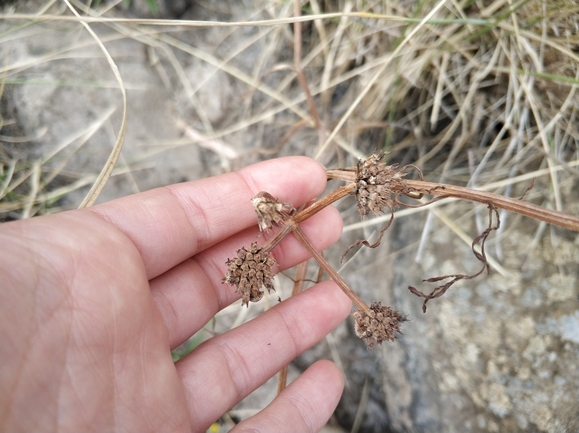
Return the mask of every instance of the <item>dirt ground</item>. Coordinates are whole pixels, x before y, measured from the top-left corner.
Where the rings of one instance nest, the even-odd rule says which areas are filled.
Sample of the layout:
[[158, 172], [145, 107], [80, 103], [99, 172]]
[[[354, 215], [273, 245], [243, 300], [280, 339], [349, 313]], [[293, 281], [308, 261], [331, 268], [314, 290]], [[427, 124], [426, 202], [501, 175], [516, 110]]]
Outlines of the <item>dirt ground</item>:
[[[494, 260], [490, 274], [458, 283], [444, 296], [429, 303], [426, 314], [421, 313], [422, 302], [406, 288], [419, 285], [424, 277], [475, 271], [481, 266], [472, 255], [470, 243], [487, 225], [486, 207], [455, 202], [398, 216], [378, 250], [360, 249], [341, 265], [338, 260], [349, 244], [358, 239], [375, 236], [381, 225], [355, 226], [360, 220], [350, 197], [338, 204], [346, 225], [343, 239], [326, 253], [328, 258], [364, 300], [388, 303], [409, 316], [399, 340], [369, 351], [353, 333], [351, 319], [291, 365], [290, 380], [318, 358], [330, 358], [343, 368], [347, 383], [342, 401], [325, 431], [392, 432], [579, 432], [579, 235], [512, 215], [501, 214], [502, 231], [487, 242], [488, 255]], [[304, 101], [291, 105], [266, 90], [279, 88], [292, 64], [291, 27], [200, 27], [149, 33], [126, 33], [128, 28], [94, 23], [93, 27], [117, 64], [127, 90], [128, 120], [122, 154], [116, 171], [100, 197], [99, 202], [165, 185], [216, 175], [267, 158], [294, 154], [315, 156], [320, 141], [314, 129], [298, 129], [280, 148], [276, 148], [300, 116], [288, 106], [307, 111]], [[122, 117], [122, 98], [109, 65], [89, 34], [77, 23], [46, 22], [38, 24], [0, 19], [0, 57], [16, 79], [5, 84], [1, 107], [4, 119], [14, 120], [0, 134], [29, 138], [21, 143], [4, 142], [1, 156], [34, 163], [42, 160], [43, 176], [58, 172], [45, 188], [59, 193], [29, 209], [26, 216], [77, 207], [106, 160], [117, 137]], [[192, 20], [237, 21], [274, 18], [290, 6], [238, 1], [206, 3], [161, 2], [161, 15]], [[241, 419], [264, 407], [275, 396], [275, 377], [231, 411], [230, 418]], [[574, 174], [560, 172], [561, 204], [566, 212], [579, 216], [579, 185]], [[338, 149], [326, 156], [327, 166], [354, 166], [357, 155]], [[216, 330], [223, 330], [240, 317], [240, 307], [236, 304], [217, 318]], [[4, 13], [37, 11], [44, 4], [38, 0], [4, 5]], [[131, 9], [113, 12], [133, 17], [151, 15], [145, 3], [135, 1]], [[280, 276], [280, 291], [264, 302], [272, 304], [290, 294], [292, 281]], [[533, 200], [541, 202], [549, 188], [549, 178], [537, 178]], [[302, 92], [295, 80], [289, 80], [287, 98], [295, 102]], [[347, 109], [347, 100], [334, 95], [336, 117]], [[21, 210], [9, 210], [3, 218], [21, 218]], [[517, 184], [515, 196], [523, 194], [529, 182]], [[275, 58], [277, 62], [263, 66], [256, 77], [256, 65]], [[263, 304], [251, 307], [247, 318], [263, 309]], [[373, 151], [371, 145], [356, 148], [361, 153]], [[427, 222], [430, 228], [425, 243], [421, 242]], [[255, 90], [254, 83], [265, 83], [268, 89]], [[348, 94], [346, 83], [338, 94]], [[219, 431], [227, 431], [227, 419]], [[273, 49], [277, 55], [264, 57]]]

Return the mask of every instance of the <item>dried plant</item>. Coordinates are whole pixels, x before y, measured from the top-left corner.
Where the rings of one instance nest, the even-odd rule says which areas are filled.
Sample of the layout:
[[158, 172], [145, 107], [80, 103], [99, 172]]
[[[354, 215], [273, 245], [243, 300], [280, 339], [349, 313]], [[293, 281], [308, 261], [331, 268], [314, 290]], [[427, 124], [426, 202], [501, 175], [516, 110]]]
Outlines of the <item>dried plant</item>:
[[402, 193], [402, 178], [406, 176], [405, 167], [401, 170], [397, 172], [397, 165], [393, 165], [387, 166], [382, 163], [384, 157], [384, 153], [372, 154], [368, 159], [359, 161], [356, 171], [356, 196], [357, 208], [361, 216], [365, 217], [371, 212], [375, 215], [380, 215], [387, 207], [391, 210], [401, 203], [397, 200]]
[[237, 292], [241, 294], [243, 305], [247, 305], [251, 302], [256, 302], [262, 299], [264, 293], [262, 289], [265, 288], [270, 292], [273, 288], [273, 279], [274, 275], [272, 269], [276, 264], [271, 253], [263, 248], [258, 247], [256, 243], [252, 243], [249, 251], [243, 247], [238, 250], [236, 258], [227, 261], [228, 270], [224, 281], [237, 287]]
[[[408, 286], [409, 291], [417, 296], [424, 298], [423, 307], [423, 312], [426, 312], [426, 305], [428, 300], [440, 297], [456, 282], [465, 279], [472, 279], [482, 274], [486, 270], [490, 274], [490, 267], [486, 257], [485, 248], [485, 242], [491, 232], [499, 229], [500, 225], [499, 213], [492, 203], [489, 203], [489, 226], [478, 236], [474, 239], [471, 246], [473, 254], [483, 265], [479, 271], [471, 275], [461, 274], [447, 275], [425, 279], [423, 282], [436, 282], [449, 279], [450, 280], [434, 289], [428, 294], [422, 292], [411, 286]], [[494, 212], [497, 222], [495, 226], [492, 225], [493, 217]], [[480, 243], [480, 253], [474, 247]]]
[[[472, 250], [476, 259], [482, 263], [482, 268], [472, 275], [462, 274], [445, 275], [426, 279], [423, 282], [434, 282], [447, 281], [427, 294], [412, 286], [408, 287], [412, 294], [424, 298], [423, 307], [425, 313], [427, 301], [441, 296], [455, 283], [461, 280], [474, 278], [490, 269], [485, 252], [485, 243], [491, 232], [497, 230], [500, 225], [498, 209], [504, 209], [571, 230], [579, 231], [579, 217], [543, 208], [524, 201], [464, 187], [424, 181], [420, 169], [410, 165], [399, 168], [396, 164], [384, 165], [384, 153], [377, 153], [361, 161], [353, 168], [327, 170], [327, 178], [345, 180], [347, 184], [336, 189], [299, 212], [292, 205], [280, 202], [266, 192], [261, 192], [252, 200], [261, 231], [269, 231], [275, 226], [281, 229], [260, 248], [254, 242], [248, 250], [241, 247], [236, 258], [227, 261], [228, 270], [224, 281], [237, 287], [237, 291], [241, 293], [243, 305], [261, 300], [264, 289], [273, 290], [271, 268], [275, 263], [271, 255], [273, 248], [291, 231], [298, 241], [303, 244], [320, 266], [350, 298], [358, 309], [354, 312], [356, 336], [367, 341], [368, 349], [385, 341], [393, 341], [400, 332], [400, 324], [408, 319], [403, 314], [376, 301], [369, 306], [354, 292], [336, 271], [315, 248], [298, 225], [332, 203], [349, 195], [355, 195], [357, 209], [363, 217], [371, 213], [378, 215], [388, 210], [392, 215], [376, 242], [371, 244], [366, 240], [360, 240], [351, 245], [346, 252], [359, 245], [374, 248], [378, 246], [386, 229], [391, 225], [394, 215], [393, 209], [400, 206], [420, 207], [444, 198], [453, 197], [486, 204], [489, 210], [489, 226], [472, 241]], [[409, 204], [399, 199], [403, 196], [413, 199], [421, 199], [425, 194], [433, 197], [427, 203]], [[420, 180], [406, 179], [410, 169], [415, 169], [419, 173]]]
[[286, 219], [296, 214], [296, 210], [292, 205], [280, 202], [268, 193], [261, 191], [257, 196], [252, 199], [252, 203], [256, 212], [259, 226], [261, 232], [266, 232], [272, 229], [273, 226], [280, 227]]
[[394, 341], [396, 337], [396, 332], [400, 333], [400, 324], [408, 319], [405, 316], [388, 306], [382, 306], [380, 302], [373, 302], [368, 310], [362, 311], [357, 311], [353, 313], [355, 320], [355, 332], [358, 337], [366, 339], [369, 348], [373, 348], [376, 344], [380, 344], [384, 341]]

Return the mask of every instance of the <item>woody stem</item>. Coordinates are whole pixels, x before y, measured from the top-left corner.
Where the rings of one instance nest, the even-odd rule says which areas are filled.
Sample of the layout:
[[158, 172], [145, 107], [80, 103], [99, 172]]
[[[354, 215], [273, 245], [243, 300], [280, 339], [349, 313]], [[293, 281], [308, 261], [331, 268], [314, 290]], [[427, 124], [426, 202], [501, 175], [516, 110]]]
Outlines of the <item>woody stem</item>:
[[291, 226], [286, 223], [277, 233], [262, 246], [262, 251], [267, 252], [271, 252], [283, 239], [291, 230]]
[[272, 251], [291, 230], [293, 226], [297, 226], [297, 224], [304, 221], [336, 201], [349, 195], [355, 188], [355, 184], [347, 184], [329, 193], [292, 217], [288, 219], [278, 232], [262, 246], [262, 250], [266, 252]]
[[[486, 204], [492, 203], [494, 207], [516, 213], [557, 226], [570, 230], [579, 231], [579, 217], [554, 210], [548, 209], [520, 200], [488, 192], [460, 186], [430, 182], [419, 180], [403, 180], [401, 185], [398, 190], [405, 194], [412, 192], [444, 198], [451, 197]], [[355, 181], [356, 176], [355, 172], [349, 169], [344, 170], [338, 169], [326, 170], [327, 178], [351, 182]]]
[[353, 302], [357, 306], [360, 311], [367, 311], [369, 308], [364, 302], [347, 284], [325, 259], [322, 254], [318, 252], [305, 235], [297, 223], [293, 223], [292, 226], [292, 230], [295, 236], [298, 240], [308, 251], [312, 256], [324, 270]]
[[342, 186], [318, 200], [288, 220], [296, 224], [302, 222], [336, 201], [349, 195], [356, 189], [356, 185], [352, 183]]
[[411, 191], [443, 197], [452, 197], [485, 204], [492, 203], [494, 207], [516, 213], [573, 231], [579, 231], [579, 217], [567, 214], [554, 210], [544, 208], [521, 200], [492, 193], [453, 185], [414, 180], [405, 180], [407, 186]]

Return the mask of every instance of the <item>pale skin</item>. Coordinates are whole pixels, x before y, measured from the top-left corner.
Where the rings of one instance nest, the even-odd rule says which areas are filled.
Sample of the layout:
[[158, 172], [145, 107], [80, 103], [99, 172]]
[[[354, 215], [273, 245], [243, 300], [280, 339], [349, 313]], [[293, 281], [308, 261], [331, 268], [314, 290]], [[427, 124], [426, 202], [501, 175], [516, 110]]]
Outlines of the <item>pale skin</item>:
[[[283, 202], [301, 205], [322, 192], [326, 182], [324, 169], [314, 161], [300, 156], [263, 162], [219, 177], [168, 186], [89, 208], [0, 225], [0, 431], [119, 431], [140, 432], [183, 431], [202, 432], [229, 409], [272, 376], [286, 363], [320, 340], [349, 315], [351, 301], [331, 282], [324, 282], [276, 306], [246, 324], [206, 341], [178, 363], [173, 363], [170, 351], [206, 324], [219, 311], [239, 298], [232, 287], [222, 283], [226, 259], [235, 255], [235, 250], [256, 240], [258, 230], [250, 199], [264, 189]], [[319, 361], [310, 367], [263, 410], [234, 427], [234, 432], [318, 432], [330, 417], [340, 397], [344, 382], [340, 370], [330, 361]], [[317, 249], [324, 249], [340, 237], [342, 222], [334, 208], [327, 208], [300, 225]], [[280, 271], [308, 258], [306, 250], [290, 235], [273, 252]]]

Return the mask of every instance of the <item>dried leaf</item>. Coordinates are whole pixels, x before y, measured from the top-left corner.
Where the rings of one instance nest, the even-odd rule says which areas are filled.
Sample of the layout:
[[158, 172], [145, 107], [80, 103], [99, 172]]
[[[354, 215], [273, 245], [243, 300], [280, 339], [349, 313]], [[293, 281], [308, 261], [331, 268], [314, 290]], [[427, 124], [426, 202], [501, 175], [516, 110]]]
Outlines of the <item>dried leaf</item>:
[[[440, 297], [445, 294], [452, 285], [458, 281], [466, 279], [472, 279], [480, 275], [486, 270], [488, 275], [490, 271], [490, 266], [487, 260], [485, 250], [485, 244], [486, 240], [492, 231], [497, 230], [500, 226], [500, 220], [498, 211], [491, 202], [488, 204], [489, 214], [489, 227], [473, 240], [471, 248], [476, 259], [483, 263], [482, 268], [476, 273], [471, 275], [461, 274], [457, 274], [435, 277], [423, 280], [423, 282], [436, 282], [451, 278], [450, 281], [433, 289], [430, 294], [426, 294], [411, 286], [408, 287], [409, 291], [415, 295], [424, 299], [422, 310], [426, 312], [428, 300]], [[478, 243], [482, 244], [480, 253], [474, 249]], [[497, 221], [496, 227], [492, 225], [493, 221], [493, 211], [496, 217]]]

